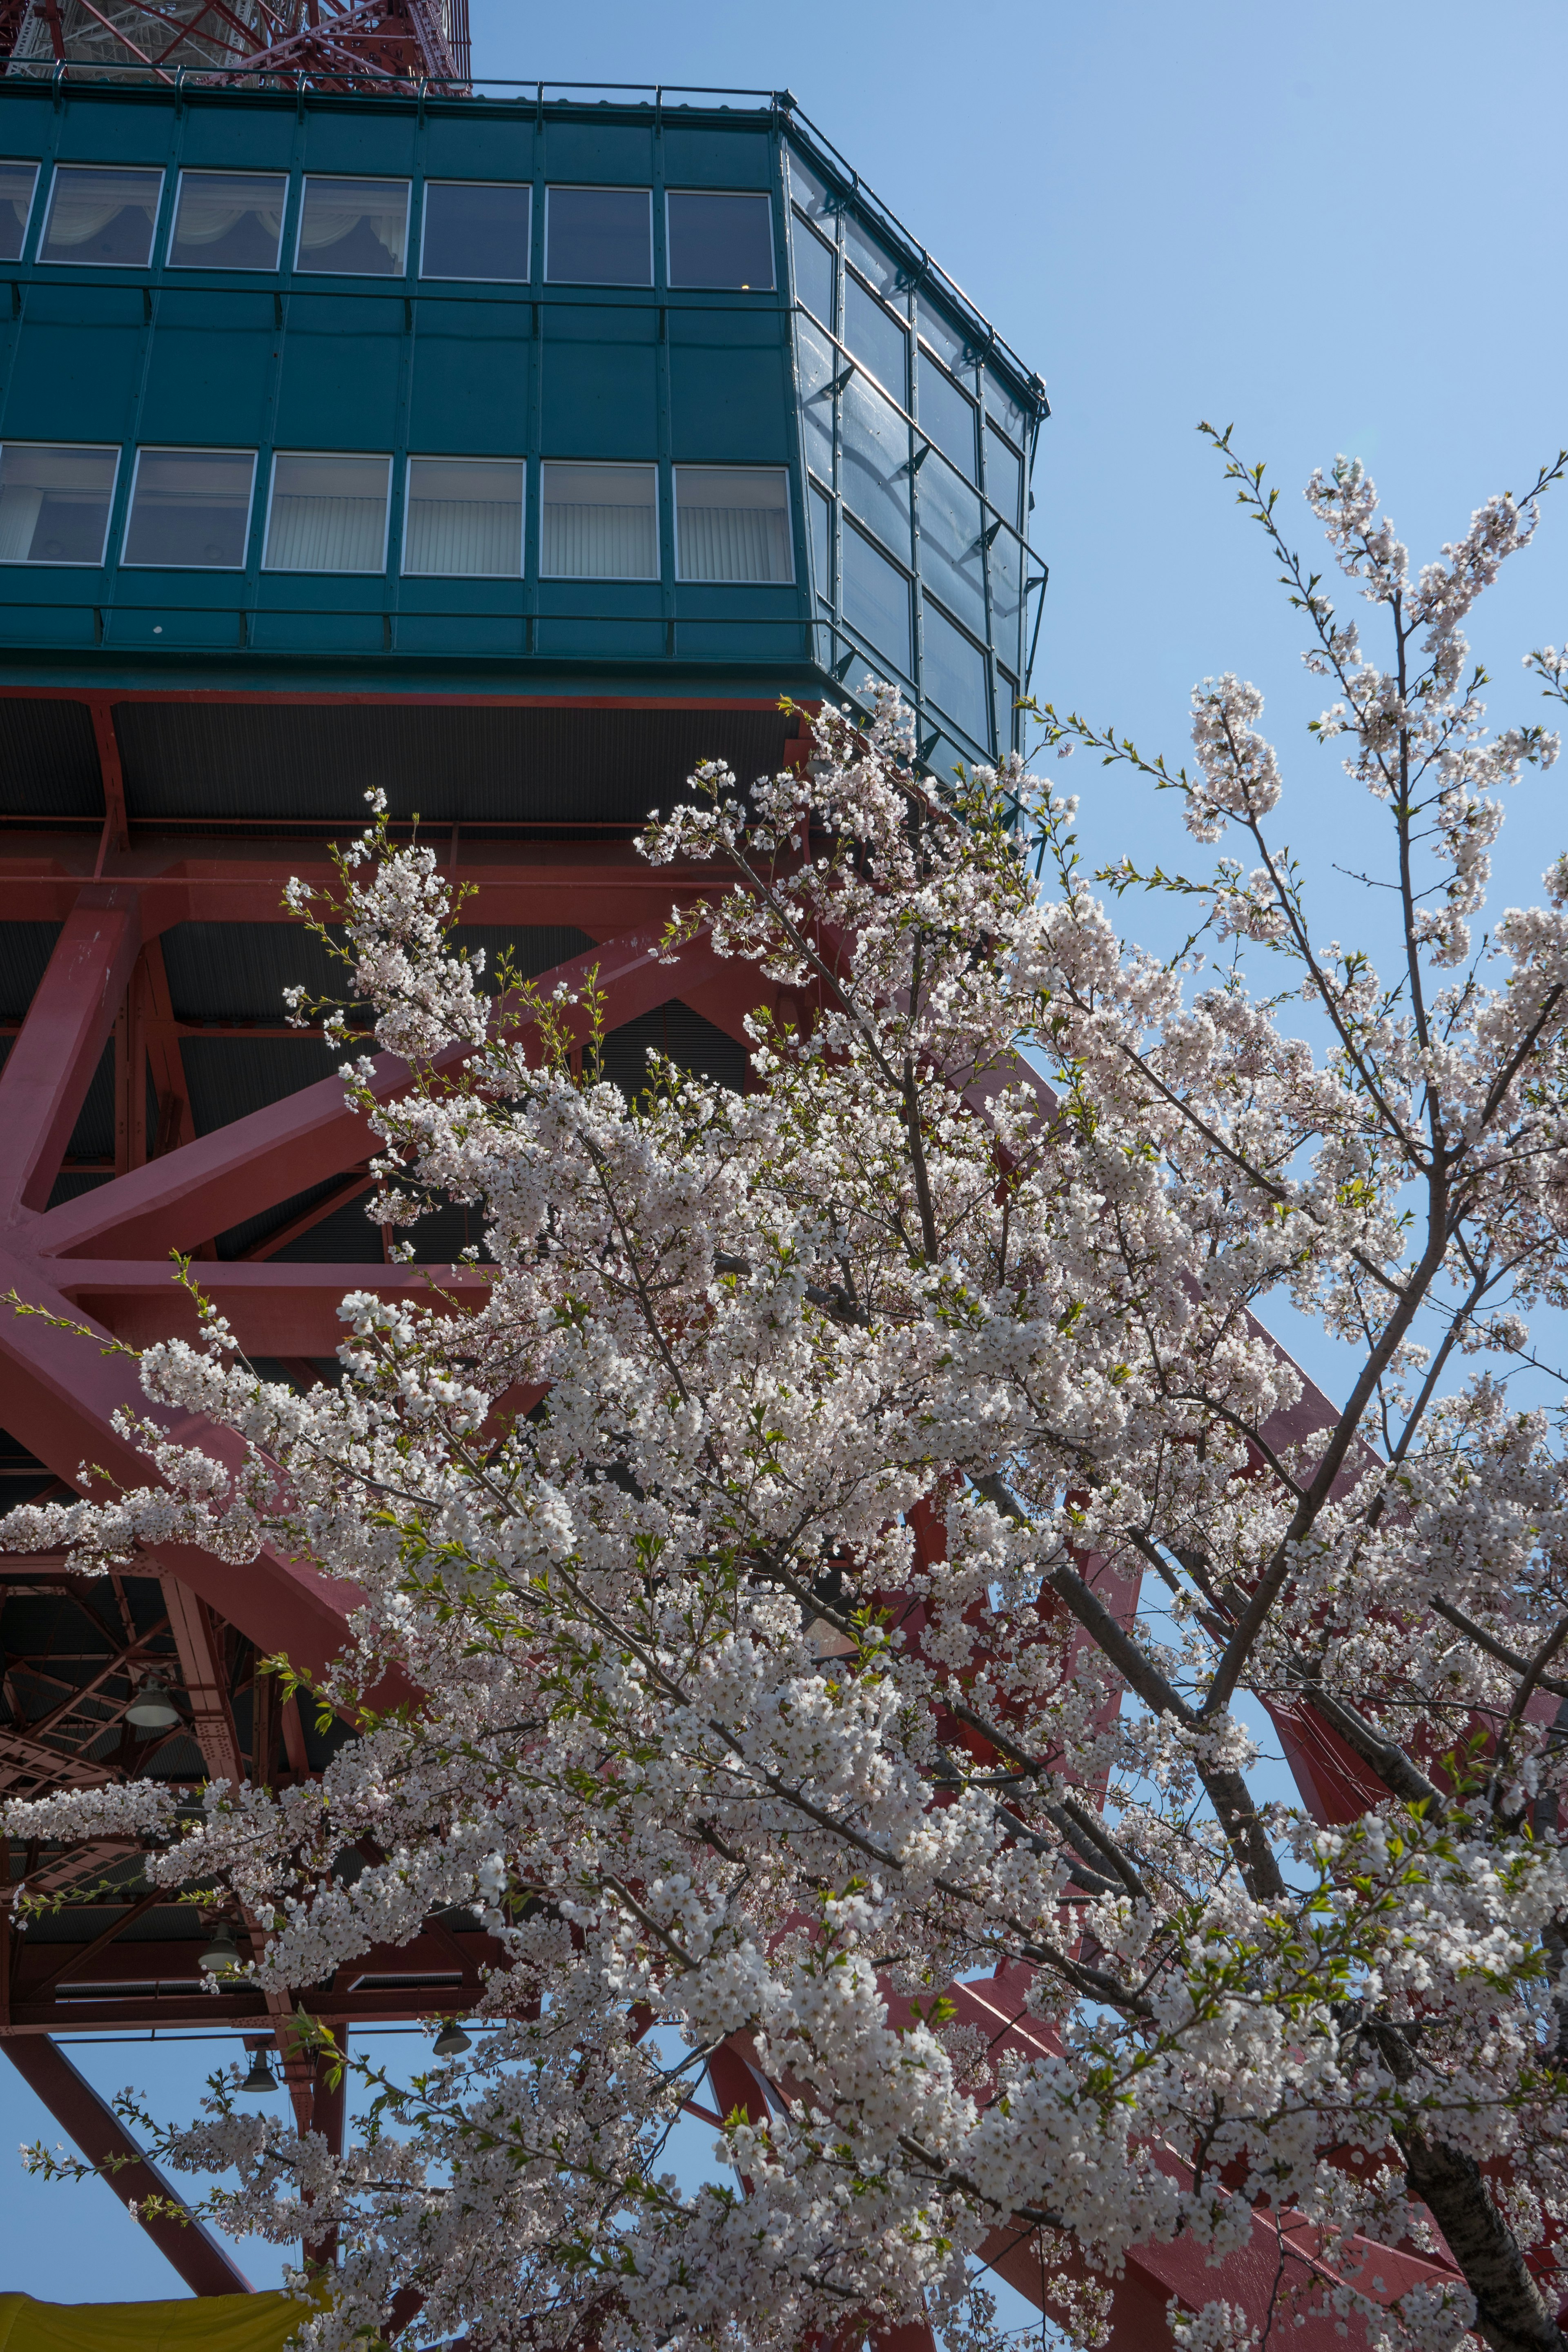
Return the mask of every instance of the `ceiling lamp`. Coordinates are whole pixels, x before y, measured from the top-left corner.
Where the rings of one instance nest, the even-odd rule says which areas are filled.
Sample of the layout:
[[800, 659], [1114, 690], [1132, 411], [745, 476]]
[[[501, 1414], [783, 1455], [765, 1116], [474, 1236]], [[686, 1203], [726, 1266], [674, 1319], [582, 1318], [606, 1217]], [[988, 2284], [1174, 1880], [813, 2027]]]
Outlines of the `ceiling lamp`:
[[471, 2039], [455, 2021], [448, 2021], [436, 2037], [433, 2046], [434, 2054], [440, 2058], [454, 2057], [472, 2048]]
[[270, 2072], [266, 2050], [258, 2047], [254, 2053], [249, 2072], [238, 2087], [243, 2094], [265, 2095], [277, 2090], [279, 2086]]
[[242, 1965], [242, 1956], [234, 1941], [232, 1930], [227, 1922], [220, 1923], [212, 1939], [197, 1955], [198, 1964], [204, 1971], [212, 1974], [219, 1974]]
[[143, 1734], [172, 1728], [183, 1721], [161, 1677], [149, 1675], [126, 1712], [126, 1719]]

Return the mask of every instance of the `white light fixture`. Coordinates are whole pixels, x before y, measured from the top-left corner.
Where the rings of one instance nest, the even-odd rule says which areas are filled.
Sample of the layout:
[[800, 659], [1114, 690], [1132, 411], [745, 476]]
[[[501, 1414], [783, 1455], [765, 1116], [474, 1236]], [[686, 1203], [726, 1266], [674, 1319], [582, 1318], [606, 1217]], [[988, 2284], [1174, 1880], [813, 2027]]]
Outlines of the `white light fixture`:
[[212, 1939], [198, 1954], [198, 1964], [205, 1972], [218, 1974], [242, 1964], [242, 1956], [235, 1943], [231, 1927], [226, 1922], [220, 1924]]
[[173, 1704], [165, 1685], [159, 1676], [153, 1675], [146, 1679], [126, 1713], [126, 1720], [144, 1733], [171, 1728], [180, 1724], [182, 1720], [179, 1711]]
[[279, 2086], [270, 2072], [266, 2050], [258, 2048], [254, 2053], [249, 2073], [238, 2086], [243, 2094], [265, 2095], [275, 2091]]
[[456, 2056], [472, 2048], [471, 2039], [455, 2021], [448, 2021], [437, 2036], [433, 2044], [434, 2054], [442, 2058]]

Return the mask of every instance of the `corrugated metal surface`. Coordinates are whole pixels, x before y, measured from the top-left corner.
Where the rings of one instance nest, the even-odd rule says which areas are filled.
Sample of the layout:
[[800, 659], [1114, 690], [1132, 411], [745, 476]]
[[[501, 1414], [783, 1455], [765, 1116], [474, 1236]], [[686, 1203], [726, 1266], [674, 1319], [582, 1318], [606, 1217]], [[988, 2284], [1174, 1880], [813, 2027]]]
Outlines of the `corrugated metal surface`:
[[90, 818], [101, 823], [104, 813], [102, 785], [91, 719], [86, 705], [73, 701], [0, 695], [0, 814], [45, 818]]
[[716, 1081], [735, 1091], [743, 1091], [747, 1063], [746, 1048], [685, 1004], [675, 1001], [642, 1015], [606, 1035], [604, 1050], [604, 1073], [630, 1095], [647, 1084], [647, 1054], [650, 1048], [668, 1055], [684, 1071]]
[[[183, 1021], [285, 1020], [283, 992], [291, 985], [303, 986], [314, 997], [342, 998], [351, 983], [352, 972], [330, 954], [325, 944], [300, 923], [182, 923], [163, 934], [163, 949], [174, 1014]], [[487, 980], [492, 980], [503, 950], [510, 947], [516, 968], [526, 977], [535, 976], [589, 950], [592, 941], [571, 927], [510, 927], [466, 923], [455, 933], [455, 947], [485, 950]], [[47, 930], [47, 926], [4, 926], [2, 929]]]
[[46, 922], [0, 922], [0, 1019], [19, 1020], [24, 1018], [58, 940], [61, 925]]
[[336, 1066], [334, 1056], [321, 1040], [262, 1038], [227, 1039], [185, 1037], [180, 1047], [196, 1132], [201, 1136], [331, 1075]]
[[217, 1235], [216, 1246], [221, 1259], [239, 1259], [340, 1190], [349, 1179], [347, 1171], [289, 1198]]
[[363, 822], [366, 789], [384, 788], [395, 816], [420, 814], [429, 823], [629, 824], [677, 798], [694, 766], [707, 757], [727, 758], [745, 780], [778, 768], [792, 720], [778, 711], [635, 710], [405, 704], [297, 705], [133, 702], [114, 708], [131, 816], [176, 822], [213, 817], [256, 822]]
[[339, 1207], [275, 1254], [273, 1263], [381, 1265], [384, 1261], [381, 1229], [364, 1213], [369, 1194]]
[[81, 1160], [113, 1159], [115, 1151], [115, 1105], [114, 1042], [111, 1036], [102, 1051], [68, 1148], [67, 1158]]

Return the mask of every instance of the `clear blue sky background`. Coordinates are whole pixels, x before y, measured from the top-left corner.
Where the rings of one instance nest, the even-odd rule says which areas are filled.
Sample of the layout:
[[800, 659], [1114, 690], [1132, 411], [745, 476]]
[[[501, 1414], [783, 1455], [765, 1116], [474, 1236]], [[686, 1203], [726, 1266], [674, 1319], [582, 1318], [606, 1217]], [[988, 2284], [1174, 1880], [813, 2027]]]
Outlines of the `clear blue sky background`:
[[[1302, 731], [1316, 705], [1258, 536], [1241, 522], [1193, 427], [1200, 416], [1236, 422], [1237, 447], [1268, 459], [1303, 541], [1310, 523], [1297, 493], [1311, 467], [1345, 449], [1368, 462], [1415, 556], [1435, 551], [1492, 489], [1521, 487], [1568, 438], [1568, 351], [1560, 261], [1568, 153], [1556, 130], [1568, 16], [1538, 0], [1478, 8], [1450, 0], [1325, 0], [1296, 9], [1244, 0], [971, 0], [961, 9], [924, 0], [798, 0], [787, 10], [623, 0], [559, 12], [474, 0], [475, 59], [481, 75], [785, 87], [1047, 380], [1056, 414], [1040, 440], [1034, 534], [1053, 572], [1036, 689], [1184, 755], [1187, 689], [1204, 675], [1233, 667], [1265, 686], [1288, 765], [1287, 838], [1308, 856], [1360, 865], [1373, 853], [1371, 814]], [[75, 2300], [170, 2294], [172, 2276], [102, 2186], [51, 2189], [23, 2184], [4, 2150], [54, 2128], [0, 2060], [0, 2285]], [[1538, 709], [1517, 661], [1527, 646], [1568, 636], [1568, 492], [1558, 492], [1539, 540], [1490, 601], [1475, 635], [1495, 676], [1499, 716]], [[1078, 760], [1063, 772], [1080, 794], [1090, 857], [1192, 857], [1173, 808]], [[1557, 776], [1522, 790], [1499, 865], [1502, 900], [1520, 901], [1568, 836]], [[123, 2047], [81, 2054], [105, 2089], [133, 2079], [168, 2113], [187, 2112], [220, 2043], [185, 2053]], [[1362, 937], [1361, 901], [1330, 874], [1323, 887], [1331, 929]]]

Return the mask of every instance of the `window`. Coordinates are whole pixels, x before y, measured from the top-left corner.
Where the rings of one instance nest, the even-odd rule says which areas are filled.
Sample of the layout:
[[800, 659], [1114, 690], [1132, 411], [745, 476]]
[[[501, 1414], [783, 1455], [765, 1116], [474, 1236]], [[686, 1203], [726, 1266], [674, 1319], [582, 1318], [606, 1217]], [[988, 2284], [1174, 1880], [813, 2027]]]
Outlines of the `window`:
[[926, 695], [941, 706], [979, 745], [989, 745], [990, 734], [985, 657], [984, 652], [927, 600], [924, 605], [923, 650], [923, 679]]
[[426, 188], [420, 272], [425, 277], [521, 283], [531, 278], [531, 187], [528, 184], [432, 182]]
[[803, 432], [808, 465], [824, 479], [831, 482], [834, 472], [834, 379], [839, 362], [834, 348], [805, 320], [797, 319], [797, 352], [801, 387]]
[[846, 524], [841, 536], [842, 607], [845, 623], [864, 637], [907, 677], [911, 673], [910, 645], [910, 587], [906, 576], [885, 559], [859, 531]]
[[554, 282], [644, 286], [652, 284], [652, 197], [649, 190], [551, 186], [546, 198], [546, 278]]
[[402, 276], [406, 263], [409, 182], [404, 181], [306, 175], [296, 263], [300, 271]]
[[649, 466], [546, 463], [542, 467], [541, 574], [545, 577], [602, 579], [656, 579], [659, 576], [655, 467]]
[[491, 460], [411, 457], [408, 464], [403, 568], [405, 573], [513, 578], [521, 576], [525, 465], [522, 459]]
[[391, 461], [388, 456], [279, 454], [275, 457], [264, 565], [266, 569], [309, 572], [380, 572], [384, 569], [387, 508]]
[[998, 663], [994, 668], [995, 740], [1000, 753], [1004, 754], [1015, 748], [1016, 716], [1015, 707], [1018, 695], [1017, 682]]
[[149, 264], [163, 179], [162, 170], [69, 165], [56, 169], [48, 216], [38, 258], [47, 262], [141, 268]]
[[846, 216], [845, 243], [847, 255], [879, 294], [892, 295], [899, 287], [902, 274], [898, 265], [880, 244], [865, 230], [851, 214]]
[[1020, 448], [1026, 444], [1027, 417], [1022, 405], [1001, 385], [994, 373], [988, 370], [984, 380], [984, 397], [987, 417]]
[[120, 453], [113, 447], [7, 443], [0, 450], [0, 562], [99, 565], [102, 561]]
[[837, 201], [825, 182], [793, 152], [789, 157], [790, 191], [795, 204], [808, 218], [816, 220], [831, 219], [837, 208]]
[[1021, 520], [1022, 469], [1020, 457], [998, 434], [994, 425], [988, 425], [985, 436], [986, 493], [991, 502], [1011, 526], [1016, 528]]
[[965, 625], [983, 639], [986, 633], [981, 503], [977, 493], [939, 457], [931, 456], [922, 467], [919, 478], [921, 579]]
[[244, 569], [256, 459], [253, 451], [142, 448], [138, 453], [122, 559], [127, 565]]
[[22, 253], [38, 173], [37, 163], [26, 162], [0, 162], [0, 260], [12, 261], [18, 259]]
[[831, 331], [834, 324], [834, 291], [836, 262], [835, 251], [796, 215], [793, 225], [793, 240], [796, 296]]
[[671, 287], [773, 290], [774, 278], [770, 198], [764, 194], [673, 192], [667, 194], [668, 258], [668, 282]]
[[972, 354], [966, 337], [938, 312], [933, 311], [922, 297], [918, 303], [918, 325], [920, 337], [968, 389], [973, 390], [974, 372]]
[[678, 578], [685, 582], [790, 583], [794, 577], [786, 474], [781, 469], [681, 467], [675, 468]]
[[907, 563], [910, 543], [910, 490], [909, 427], [900, 414], [858, 370], [844, 390], [842, 404], [843, 488], [847, 504]]
[[808, 503], [812, 544], [813, 565], [817, 593], [824, 602], [830, 605], [832, 592], [830, 550], [832, 530], [832, 507], [828, 497], [815, 482], [811, 485]]
[[918, 360], [919, 420], [922, 429], [972, 483], [976, 479], [975, 413], [973, 406], [942, 367], [921, 347]]
[[902, 406], [908, 402], [908, 339], [902, 328], [851, 272], [845, 273], [845, 342]]
[[1023, 543], [1010, 530], [999, 529], [992, 541], [989, 552], [994, 643], [1005, 660], [1021, 666], [1021, 637], [1024, 617], [1026, 579]]
[[176, 211], [168, 259], [171, 267], [270, 271], [278, 267], [288, 183], [283, 173], [186, 171], [180, 175]]

